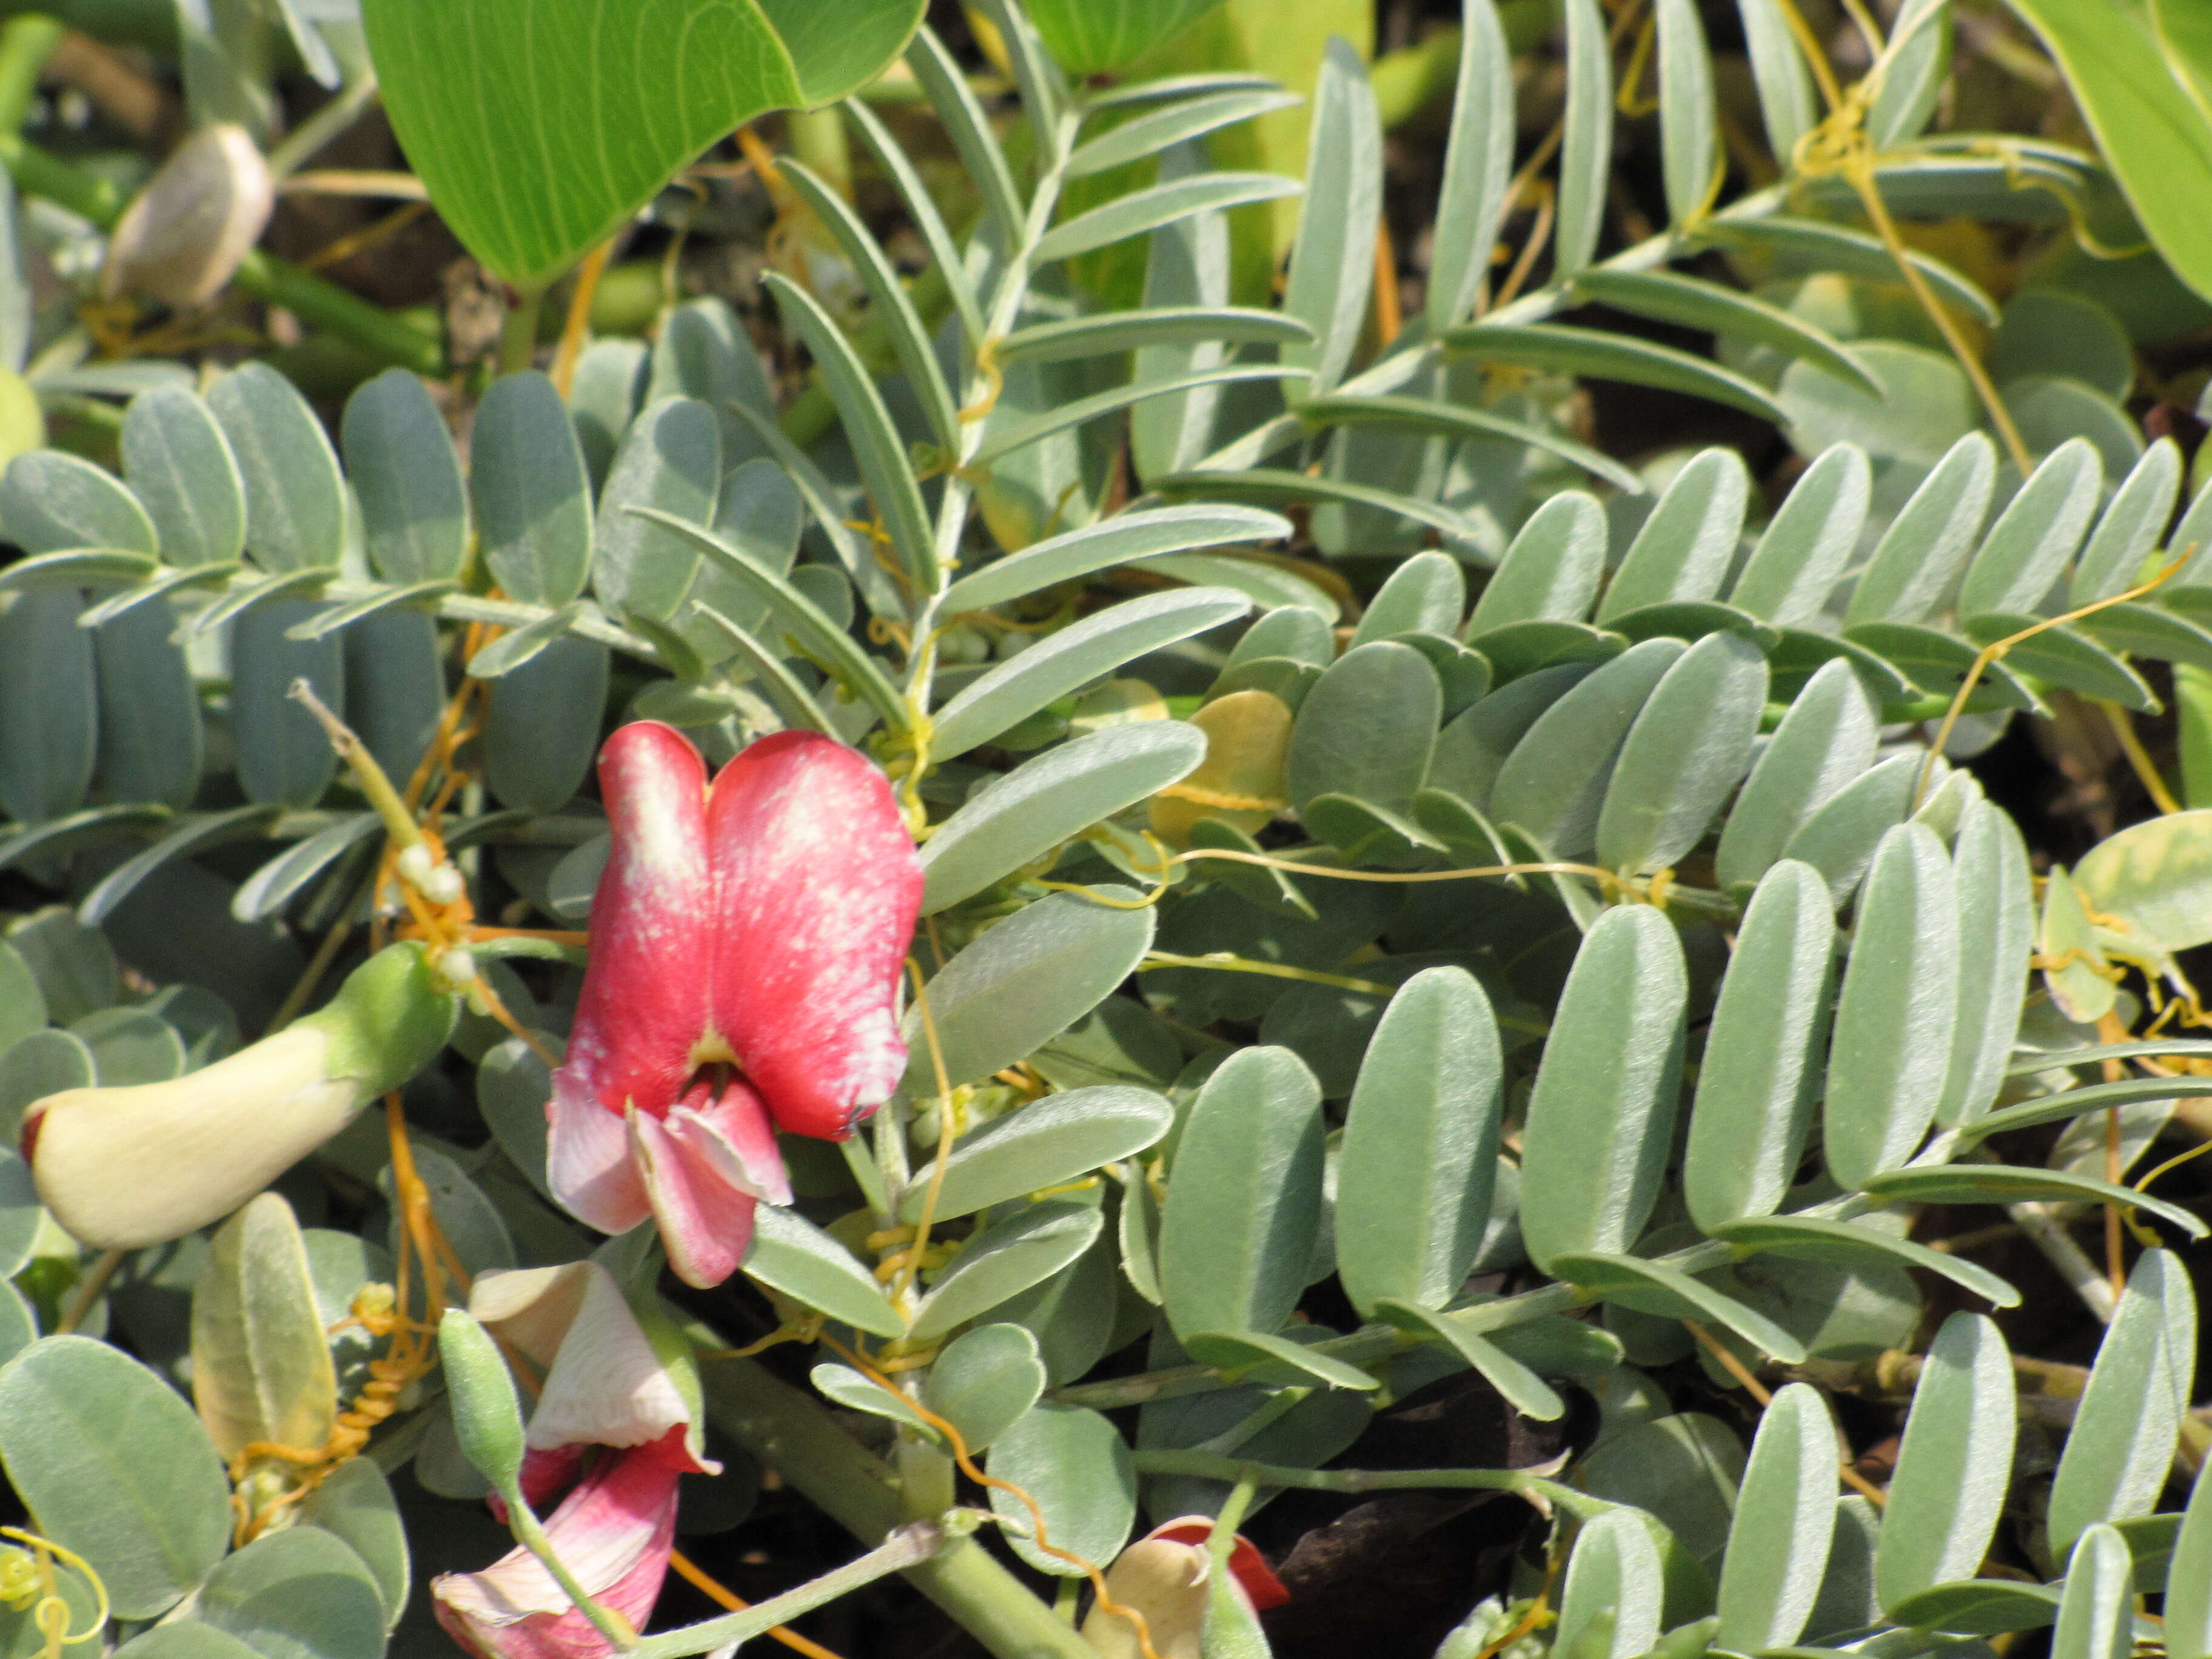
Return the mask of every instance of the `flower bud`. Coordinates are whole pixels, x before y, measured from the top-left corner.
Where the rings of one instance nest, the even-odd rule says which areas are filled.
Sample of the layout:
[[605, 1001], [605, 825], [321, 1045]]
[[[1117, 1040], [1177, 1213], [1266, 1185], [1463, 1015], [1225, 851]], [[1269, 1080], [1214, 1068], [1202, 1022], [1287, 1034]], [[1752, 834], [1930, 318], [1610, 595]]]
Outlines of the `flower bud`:
[[167, 1242], [222, 1219], [339, 1131], [368, 1100], [405, 1082], [441, 1048], [455, 1018], [456, 999], [434, 983], [418, 945], [395, 944], [356, 969], [326, 1008], [201, 1071], [155, 1085], [66, 1091], [32, 1103], [24, 1119], [22, 1149], [41, 1200], [72, 1237], [95, 1249], [131, 1249]]

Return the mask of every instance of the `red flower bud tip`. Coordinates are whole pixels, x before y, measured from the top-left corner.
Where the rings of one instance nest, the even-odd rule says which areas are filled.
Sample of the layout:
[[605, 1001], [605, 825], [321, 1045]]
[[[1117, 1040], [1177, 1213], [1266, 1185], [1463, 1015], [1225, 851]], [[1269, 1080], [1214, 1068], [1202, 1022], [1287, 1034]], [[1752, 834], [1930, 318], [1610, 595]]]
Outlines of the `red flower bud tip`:
[[[1255, 1611], [1265, 1611], [1289, 1601], [1291, 1595], [1256, 1547], [1239, 1533], [1235, 1539], [1229, 1560], [1230, 1571]], [[1212, 1531], [1212, 1521], [1201, 1516], [1171, 1520], [1146, 1534], [1149, 1540], [1176, 1542], [1203, 1548], [1207, 1546]]]
[[887, 779], [858, 752], [815, 733], [786, 732], [755, 741], [707, 785], [705, 764], [687, 738], [665, 724], [637, 721], [617, 729], [601, 752], [599, 771], [613, 845], [591, 910], [591, 952], [566, 1062], [554, 1075], [549, 1176], [556, 1197], [580, 1218], [605, 1232], [622, 1232], [653, 1216], [678, 1276], [702, 1288], [720, 1283], [744, 1257], [757, 1201], [790, 1201], [773, 1128], [840, 1140], [891, 1093], [906, 1067], [896, 1016], [898, 978], [921, 904], [921, 868]]

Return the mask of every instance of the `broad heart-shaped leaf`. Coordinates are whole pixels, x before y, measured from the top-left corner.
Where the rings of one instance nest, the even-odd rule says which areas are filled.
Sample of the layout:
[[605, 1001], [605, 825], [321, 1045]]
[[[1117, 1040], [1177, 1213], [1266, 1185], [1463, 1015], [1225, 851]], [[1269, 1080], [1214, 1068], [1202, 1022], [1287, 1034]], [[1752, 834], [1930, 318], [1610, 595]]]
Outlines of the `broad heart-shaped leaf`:
[[1624, 1253], [1641, 1232], [1658, 1192], [1673, 1141], [1673, 1121], [1680, 1088], [1687, 977], [1679, 939], [1662, 913], [1645, 905], [1608, 910], [1585, 936], [1560, 998], [1528, 1110], [1522, 1164], [1521, 1226], [1530, 1258], [1549, 1273], [1551, 1258], [1570, 1252]]
[[336, 1423], [337, 1382], [302, 1237], [287, 1200], [266, 1192], [250, 1201], [216, 1232], [192, 1295], [192, 1378], [194, 1399], [210, 1437], [225, 1458], [235, 1458], [249, 1443], [272, 1443], [303, 1449], [320, 1446]]
[[2057, 59], [2105, 156], [2148, 234], [2182, 282], [2212, 298], [2212, 227], [2188, 207], [2212, 190], [2212, 122], [2207, 119], [2202, 89], [2192, 97], [2191, 77], [2179, 71], [2152, 19], [2186, 15], [2189, 8], [2163, 4], [2149, 8], [2124, 0], [2011, 0]]
[[2187, 1272], [2172, 1253], [2155, 1249], [2140, 1257], [2099, 1350], [2051, 1487], [2048, 1525], [2053, 1558], [2060, 1559], [2095, 1523], [2130, 1518], [2152, 1510], [2170, 1472], [2181, 1415], [2189, 1407], [2196, 1346], [2197, 1311]]
[[1202, 731], [1185, 722], [1146, 721], [1106, 728], [1048, 750], [978, 791], [923, 844], [924, 913], [932, 915], [980, 891], [1092, 825], [1152, 795], [1189, 773], [1206, 757], [1206, 739]]
[[2073, 881], [2091, 908], [2118, 920], [2114, 930], [2151, 957], [2165, 955], [2212, 940], [2212, 810], [2197, 810], [2152, 818], [2106, 839], [2083, 858], [2073, 873]]
[[1213, 1073], [1194, 1102], [1173, 1154], [1159, 1250], [1159, 1268], [1168, 1317], [1179, 1335], [1212, 1332], [1273, 1334], [1290, 1315], [1307, 1280], [1314, 1234], [1322, 1217], [1323, 1155], [1320, 1087], [1303, 1061], [1287, 1048], [1259, 1046], [1239, 1050]]
[[386, 1647], [381, 1595], [375, 1578], [356, 1553], [334, 1534], [313, 1526], [297, 1526], [262, 1537], [222, 1561], [209, 1578], [195, 1611], [197, 1618], [242, 1640], [265, 1659], [380, 1659]]
[[447, 222], [493, 274], [526, 291], [539, 289], [605, 239], [711, 142], [768, 111], [828, 103], [862, 86], [901, 52], [921, 19], [921, 0], [854, 0], [830, 8], [797, 0], [641, 0], [612, 10], [595, 0], [454, 0], [427, 6], [412, 0], [368, 0], [362, 10], [386, 109], [409, 158]]
[[1907, 823], [1884, 836], [1857, 906], [1853, 946], [1844, 975], [1833, 1029], [1826, 1099], [1824, 1143], [1830, 1172], [1844, 1188], [1860, 1188], [1872, 1176], [1905, 1164], [1925, 1134], [1948, 1074], [1957, 1015], [1960, 926], [1954, 872], [1942, 842], [1926, 826]]
[[1057, 1199], [1042, 1201], [995, 1224], [971, 1239], [939, 1276], [915, 1312], [912, 1335], [919, 1341], [939, 1336], [993, 1309], [1066, 1267], [1094, 1241], [1103, 1222], [1100, 1209], [1076, 1200]]
[[1075, 75], [1086, 76], [1127, 64], [1176, 34], [1220, 0], [1036, 0], [1025, 8], [1038, 33], [1062, 66]]
[[1916, 1388], [1884, 1516], [1876, 1559], [1876, 1583], [1885, 1610], [1934, 1585], [1973, 1576], [1986, 1553], [2011, 1481], [2016, 1423], [2012, 1358], [1994, 1322], [1983, 1316], [1956, 1312], [1947, 1320], [1931, 1344]]
[[155, 1618], [202, 1583], [228, 1547], [231, 1528], [229, 1492], [221, 1460], [185, 1401], [152, 1372], [107, 1344], [76, 1336], [52, 1336], [23, 1351], [0, 1372], [0, 1464], [42, 1534], [80, 1553], [100, 1573], [118, 1617]]
[[1751, 900], [1715, 1006], [1698, 1083], [1683, 1176], [1685, 1197], [1697, 1224], [1707, 1230], [1743, 1216], [1769, 1214], [1780, 1204], [1796, 1173], [1818, 1090], [1818, 1062], [1828, 1021], [1836, 933], [1826, 882], [1810, 866], [1785, 860], [1769, 869]]
[[906, 1334], [906, 1323], [885, 1297], [873, 1276], [839, 1242], [787, 1209], [763, 1205], [756, 1211], [754, 1238], [742, 1269], [747, 1275], [830, 1317], [876, 1335], [896, 1338]]
[[[1135, 1519], [1137, 1481], [1127, 1444], [1119, 1429], [1105, 1417], [1085, 1407], [1044, 1404], [1002, 1434], [986, 1467], [994, 1478], [1030, 1494], [1044, 1518], [1047, 1543], [1091, 1562], [1110, 1562], [1120, 1553]], [[1081, 1567], [1037, 1549], [1030, 1539], [1035, 1522], [1029, 1508], [1010, 1492], [993, 1486], [990, 1502], [1005, 1523], [1009, 1542], [1024, 1560], [1040, 1571], [1063, 1577], [1080, 1576]]]
[[1480, 984], [1462, 969], [1443, 965], [1419, 973], [1396, 991], [1370, 1041], [1347, 1112], [1339, 1170], [1335, 1231], [1338, 1266], [1347, 1293], [1363, 1314], [1384, 1297], [1438, 1310], [1456, 1292], [1478, 1255], [1490, 1214], [1496, 1167], [1503, 1066], [1496, 1019]]
[[1739, 1490], [1718, 1588], [1716, 1644], [1747, 1653], [1786, 1645], [1796, 1640], [1817, 1598], [1827, 1563], [1835, 1525], [1838, 1444], [1836, 1428], [1821, 1394], [1807, 1383], [1791, 1383], [1777, 1393], [1764, 1412]]
[[1106, 1164], [1128, 1157], [1156, 1143], [1173, 1125], [1174, 1110], [1162, 1096], [1139, 1088], [1103, 1085], [1059, 1093], [993, 1121], [958, 1142], [945, 1164], [943, 1181], [932, 1197], [930, 1176], [917, 1175], [900, 1210], [902, 1219], [917, 1220], [927, 1206], [939, 1218], [961, 1216], [1031, 1193], [1076, 1181]]
[[[910, 1056], [904, 1088], [914, 1096], [935, 1093], [935, 1060], [940, 1054], [951, 1087], [978, 1081], [1028, 1055], [1095, 1009], [1134, 968], [1152, 943], [1157, 910], [1102, 907], [1079, 895], [1057, 893], [1023, 908], [983, 933], [952, 959], [908, 1008], [902, 1030]], [[1140, 896], [1130, 888], [1108, 887], [1098, 891], [1127, 902]]]
[[927, 1371], [922, 1403], [953, 1424], [970, 1453], [983, 1449], [1016, 1423], [1036, 1404], [1048, 1381], [1036, 1335], [1023, 1326], [1006, 1322], [976, 1326], [945, 1346]]

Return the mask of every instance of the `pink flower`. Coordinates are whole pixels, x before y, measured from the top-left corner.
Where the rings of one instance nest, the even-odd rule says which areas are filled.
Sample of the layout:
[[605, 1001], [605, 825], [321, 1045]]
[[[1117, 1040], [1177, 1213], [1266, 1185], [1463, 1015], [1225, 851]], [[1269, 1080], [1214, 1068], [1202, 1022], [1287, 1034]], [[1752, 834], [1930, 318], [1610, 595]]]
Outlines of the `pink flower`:
[[[700, 1455], [696, 1378], [682, 1361], [672, 1369], [647, 1334], [611, 1273], [593, 1261], [556, 1267], [484, 1273], [471, 1291], [471, 1312], [513, 1346], [548, 1369], [527, 1431], [521, 1486], [533, 1509], [573, 1481], [574, 1485], [545, 1522], [547, 1540], [586, 1593], [637, 1628], [646, 1622], [659, 1592], [672, 1547], [680, 1474], [719, 1470]], [[432, 1583], [435, 1616], [462, 1646], [482, 1659], [608, 1659], [609, 1645], [534, 1555], [520, 1547], [478, 1572], [441, 1575]]]
[[919, 909], [923, 876], [888, 781], [860, 754], [817, 734], [785, 732], [755, 741], [707, 785], [704, 763], [686, 738], [665, 725], [636, 721], [616, 731], [601, 753], [599, 769], [613, 846], [592, 904], [591, 953], [566, 1062], [556, 1073], [550, 1107], [550, 1184], [568, 1209], [601, 1231], [622, 1232], [653, 1216], [678, 1275], [701, 1288], [726, 1279], [747, 1252], [756, 1202], [788, 1203], [790, 1194], [772, 1128], [842, 1139], [895, 1089], [907, 1062], [896, 1017], [898, 976]]
[[[544, 1522], [548, 1541], [587, 1594], [638, 1628], [643, 1626], [658, 1597], [673, 1546], [679, 1475], [693, 1467], [679, 1425], [665, 1440], [634, 1449], [597, 1453], [598, 1462]], [[434, 1584], [434, 1607], [441, 1625], [466, 1650], [482, 1659], [606, 1659], [611, 1647], [532, 1553], [520, 1547], [489, 1567], [474, 1573], [442, 1575]]]

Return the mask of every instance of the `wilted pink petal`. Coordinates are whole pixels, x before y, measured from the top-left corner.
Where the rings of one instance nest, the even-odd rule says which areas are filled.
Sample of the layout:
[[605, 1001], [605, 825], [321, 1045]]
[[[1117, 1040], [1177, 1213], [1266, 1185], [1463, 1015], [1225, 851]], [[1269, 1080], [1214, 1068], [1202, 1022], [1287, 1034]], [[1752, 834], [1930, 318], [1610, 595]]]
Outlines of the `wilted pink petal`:
[[[609, 1234], [626, 1233], [652, 1213], [643, 1180], [631, 1160], [629, 1140], [621, 1110], [605, 1108], [582, 1073], [566, 1066], [555, 1073], [549, 1105], [548, 1185], [562, 1206], [589, 1225]], [[576, 1027], [580, 1036], [585, 1028], [580, 1017]]]
[[684, 1282], [703, 1289], [718, 1284], [737, 1269], [750, 1245], [757, 1198], [726, 1180], [720, 1170], [698, 1147], [678, 1137], [662, 1120], [633, 1109], [628, 1119], [632, 1148], [672, 1268]]
[[919, 909], [923, 873], [888, 781], [866, 757], [817, 733], [786, 732], [763, 738], [739, 753], [714, 780], [705, 824], [715, 884], [713, 1016], [779, 1127], [811, 1135], [841, 1139], [895, 1088], [907, 1061], [895, 1014], [898, 978]]
[[[586, 1593], [637, 1627], [644, 1626], [660, 1590], [673, 1540], [679, 1474], [690, 1461], [680, 1426], [661, 1442], [606, 1455], [545, 1522], [548, 1541]], [[479, 1572], [441, 1575], [433, 1583], [434, 1607], [440, 1622], [466, 1650], [486, 1659], [606, 1659], [611, 1649], [533, 1555], [520, 1547]]]

